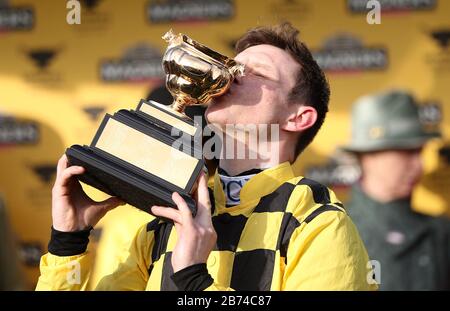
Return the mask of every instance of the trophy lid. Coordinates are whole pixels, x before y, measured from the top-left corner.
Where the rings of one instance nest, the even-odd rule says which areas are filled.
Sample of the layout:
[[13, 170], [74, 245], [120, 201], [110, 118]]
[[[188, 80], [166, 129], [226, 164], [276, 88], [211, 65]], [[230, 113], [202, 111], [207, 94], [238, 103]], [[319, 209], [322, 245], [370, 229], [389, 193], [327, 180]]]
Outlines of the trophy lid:
[[169, 49], [174, 46], [183, 44], [183, 43], [187, 44], [191, 46], [198, 51], [204, 54], [205, 57], [214, 62], [218, 62], [226, 66], [230, 72], [234, 76], [244, 76], [244, 65], [235, 61], [235, 60], [217, 52], [202, 44], [192, 39], [186, 35], [181, 33], [175, 34], [171, 28], [162, 37], [165, 41], [169, 43], [168, 48]]
[[223, 94], [228, 90], [236, 76], [242, 76], [244, 73], [244, 65], [237, 62], [233, 59], [223, 55], [195, 41], [183, 34], [176, 34], [170, 29], [162, 38], [168, 42], [168, 46], [163, 58], [163, 67], [166, 74], [166, 84], [167, 88], [174, 97], [174, 101], [172, 108], [179, 113], [183, 113], [185, 107], [189, 105], [207, 105], [213, 97], [219, 96]]

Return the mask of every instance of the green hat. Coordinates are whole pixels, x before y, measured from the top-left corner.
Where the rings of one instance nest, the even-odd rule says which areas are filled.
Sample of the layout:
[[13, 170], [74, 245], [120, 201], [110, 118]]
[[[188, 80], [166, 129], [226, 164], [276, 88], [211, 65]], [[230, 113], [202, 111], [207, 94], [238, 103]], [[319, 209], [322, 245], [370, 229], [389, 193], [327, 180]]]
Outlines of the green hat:
[[419, 108], [415, 100], [409, 93], [401, 91], [390, 91], [388, 92], [365, 96], [357, 100], [353, 106], [352, 113], [352, 132], [350, 145], [341, 148], [351, 152], [367, 152], [391, 149], [414, 149], [422, 146], [431, 138], [436, 136], [425, 131], [424, 127], [419, 118]]

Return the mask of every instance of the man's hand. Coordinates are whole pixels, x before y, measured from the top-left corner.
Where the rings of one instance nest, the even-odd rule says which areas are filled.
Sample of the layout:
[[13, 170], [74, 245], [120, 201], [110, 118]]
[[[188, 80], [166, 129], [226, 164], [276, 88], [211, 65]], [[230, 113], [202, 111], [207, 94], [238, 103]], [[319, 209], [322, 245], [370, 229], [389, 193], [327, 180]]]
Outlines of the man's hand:
[[214, 247], [217, 239], [217, 235], [212, 224], [211, 211], [211, 207], [206, 178], [203, 171], [200, 176], [196, 194], [197, 204], [197, 216], [193, 218], [191, 212], [183, 198], [175, 191], [171, 197], [179, 209], [156, 206], [152, 206], [152, 213], [158, 216], [173, 220], [178, 237], [178, 239], [172, 254], [172, 264], [174, 273], [194, 264], [206, 263], [210, 253]]
[[52, 192], [52, 208], [53, 228], [59, 231], [68, 232], [83, 230], [95, 225], [108, 211], [120, 205], [125, 203], [114, 196], [101, 202], [96, 202], [87, 196], [75, 176], [80, 175], [84, 173], [84, 168], [79, 166], [74, 166], [68, 167], [67, 155], [63, 155], [58, 162], [57, 169], [57, 177]]

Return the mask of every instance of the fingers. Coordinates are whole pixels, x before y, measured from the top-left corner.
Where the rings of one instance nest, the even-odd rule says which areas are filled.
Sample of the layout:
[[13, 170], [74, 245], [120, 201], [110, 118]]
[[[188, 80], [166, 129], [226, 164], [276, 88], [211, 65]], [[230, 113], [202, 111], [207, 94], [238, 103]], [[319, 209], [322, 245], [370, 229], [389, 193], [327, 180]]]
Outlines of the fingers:
[[72, 176], [84, 174], [85, 170], [83, 167], [79, 166], [72, 166], [67, 168], [60, 174], [60, 177], [58, 183], [61, 187], [64, 187], [68, 185]]
[[101, 202], [96, 202], [92, 205], [87, 207], [85, 214], [84, 212], [85, 223], [93, 227], [104, 217], [106, 213], [118, 206], [126, 203], [116, 197], [111, 197]]
[[165, 218], [174, 221], [174, 223], [178, 223], [181, 224], [182, 222], [182, 218], [179, 211], [173, 208], [166, 207], [160, 206], [152, 206], [151, 209], [152, 213], [156, 216]]
[[64, 153], [59, 160], [57, 166], [57, 175], [55, 183], [55, 187], [63, 187], [67, 186], [70, 181], [70, 178], [75, 175], [79, 175], [84, 173], [85, 169], [83, 167], [79, 166], [74, 166], [68, 167], [68, 161], [67, 157]]
[[193, 219], [192, 214], [184, 199], [176, 192], [175, 191], [172, 195], [172, 199], [177, 206], [179, 211], [182, 218], [182, 223], [192, 223]]
[[199, 182], [197, 190], [197, 198], [199, 203], [210, 209], [211, 205], [210, 202], [209, 191], [208, 189], [206, 176], [202, 171], [199, 178]]
[[199, 178], [199, 182], [197, 190], [197, 214], [196, 218], [197, 218], [201, 219], [202, 223], [209, 223], [211, 220], [211, 206], [209, 194], [206, 177], [204, 173], [202, 171]]
[[71, 191], [70, 187], [70, 183], [72, 176], [81, 174], [85, 171], [83, 167], [78, 166], [74, 166], [64, 169], [63, 169], [64, 165], [63, 161], [60, 162], [62, 163], [58, 163], [59, 168], [57, 169], [62, 169], [64, 170], [59, 172], [59, 175], [56, 180], [52, 190], [53, 195], [60, 196], [68, 195]]
[[64, 170], [65, 169], [66, 169], [68, 165], [67, 157], [64, 153], [58, 161], [57, 166], [57, 178], [59, 177]]
[[193, 220], [191, 212], [185, 201], [178, 193], [174, 192], [172, 195], [172, 199], [177, 206], [178, 210], [173, 208], [160, 206], [152, 206], [151, 209], [152, 213], [156, 216], [165, 218], [174, 221], [174, 223], [182, 225], [187, 223], [187, 225], [192, 224]]

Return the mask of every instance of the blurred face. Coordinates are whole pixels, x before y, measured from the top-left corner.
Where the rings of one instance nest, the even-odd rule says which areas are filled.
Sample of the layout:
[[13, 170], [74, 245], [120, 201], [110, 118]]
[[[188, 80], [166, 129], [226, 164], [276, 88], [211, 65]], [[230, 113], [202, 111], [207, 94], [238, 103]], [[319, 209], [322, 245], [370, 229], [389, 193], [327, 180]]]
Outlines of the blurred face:
[[245, 65], [245, 76], [236, 79], [226, 94], [214, 100], [208, 107], [206, 111], [206, 118], [209, 123], [214, 123], [222, 125], [227, 124], [282, 124], [288, 115], [290, 107], [287, 100], [288, 96], [296, 81], [296, 77], [300, 66], [286, 51], [271, 45], [255, 45], [243, 51], [236, 56], [235, 60]]
[[379, 189], [385, 192], [389, 198], [396, 199], [406, 198], [411, 195], [414, 187], [418, 182], [422, 174], [422, 165], [420, 156], [422, 148], [410, 150], [392, 150], [363, 154], [361, 156], [361, 163], [363, 174], [363, 178], [367, 178], [376, 181]]

